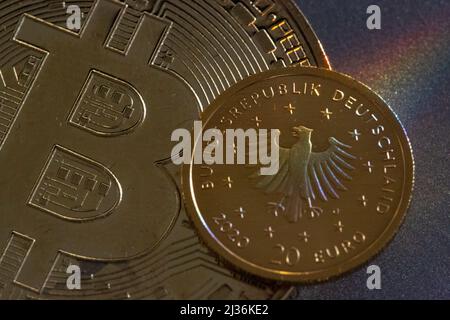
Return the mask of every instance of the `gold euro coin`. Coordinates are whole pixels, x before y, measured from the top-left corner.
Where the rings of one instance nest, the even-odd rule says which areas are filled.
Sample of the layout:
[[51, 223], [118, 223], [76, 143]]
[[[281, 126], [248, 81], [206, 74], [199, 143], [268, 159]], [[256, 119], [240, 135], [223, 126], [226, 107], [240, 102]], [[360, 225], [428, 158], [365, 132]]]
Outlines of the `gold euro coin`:
[[[203, 115], [203, 132], [213, 128], [222, 133], [228, 133], [229, 129], [242, 129], [245, 135], [241, 141], [223, 134], [223, 144], [217, 143], [207, 150], [214, 154], [230, 149], [223, 147], [233, 145], [236, 156], [245, 151], [245, 164], [222, 164], [212, 161], [192, 162], [183, 168], [183, 182], [184, 196], [190, 217], [203, 241], [226, 261], [237, 269], [266, 279], [293, 282], [306, 282], [326, 280], [357, 267], [377, 254], [393, 237], [405, 216], [411, 197], [414, 178], [414, 165], [411, 147], [406, 132], [390, 107], [376, 94], [367, 87], [346, 75], [318, 68], [290, 68], [256, 75], [236, 85], [219, 97]], [[278, 149], [278, 155], [270, 165], [278, 170], [262, 176], [261, 152], [255, 165], [249, 163], [254, 147], [253, 142], [261, 143], [264, 129], [279, 132], [279, 141], [266, 150], [268, 155]], [[195, 141], [193, 154], [201, 152], [208, 142], [203, 136]], [[253, 141], [249, 129], [258, 133], [258, 140]]]

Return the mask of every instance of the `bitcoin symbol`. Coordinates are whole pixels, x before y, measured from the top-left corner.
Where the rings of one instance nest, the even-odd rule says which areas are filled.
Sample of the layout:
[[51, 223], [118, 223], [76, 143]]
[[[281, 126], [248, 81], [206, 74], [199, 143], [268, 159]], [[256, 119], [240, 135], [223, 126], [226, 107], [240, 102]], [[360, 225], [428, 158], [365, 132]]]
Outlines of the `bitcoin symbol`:
[[[116, 40], [120, 38], [117, 33], [126, 14], [125, 5], [112, 1], [96, 1], [79, 35], [28, 15], [21, 19], [14, 38], [16, 42], [41, 52], [45, 57], [16, 122], [4, 142], [0, 155], [0, 183], [8, 189], [0, 194], [1, 211], [0, 240], [0, 272], [11, 272], [15, 283], [40, 292], [56, 260], [62, 253], [79, 258], [101, 261], [127, 260], [148, 252], [158, 244], [169, 230], [179, 211], [179, 198], [176, 186], [159, 163], [171, 155], [170, 134], [177, 127], [198, 117], [199, 104], [196, 96], [182, 79], [151, 64], [170, 29], [170, 23], [145, 13], [135, 25], [124, 50], [117, 49]], [[127, 20], [129, 31], [134, 24]]]

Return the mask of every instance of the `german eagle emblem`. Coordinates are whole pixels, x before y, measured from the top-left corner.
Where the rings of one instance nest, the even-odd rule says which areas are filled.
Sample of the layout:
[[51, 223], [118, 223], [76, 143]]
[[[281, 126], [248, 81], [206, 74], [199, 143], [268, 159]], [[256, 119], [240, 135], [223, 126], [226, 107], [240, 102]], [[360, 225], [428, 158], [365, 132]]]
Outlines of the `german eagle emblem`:
[[331, 198], [339, 199], [339, 190], [344, 191], [348, 189], [343, 185], [343, 180], [350, 180], [353, 178], [345, 171], [354, 170], [354, 167], [348, 162], [357, 158], [348, 152], [352, 148], [333, 137], [329, 138], [330, 147], [326, 151], [318, 153], [312, 152], [312, 146], [311, 137], [313, 130], [303, 126], [293, 127], [292, 135], [298, 139], [297, 141], [290, 149], [281, 147], [279, 149], [279, 170], [275, 175], [261, 176], [258, 172], [251, 178], [257, 178], [256, 187], [262, 189], [267, 193], [282, 193], [284, 196], [282, 200], [284, 212], [287, 218], [291, 222], [296, 222], [301, 217], [306, 204], [310, 209], [312, 200], [320, 199], [327, 201]]

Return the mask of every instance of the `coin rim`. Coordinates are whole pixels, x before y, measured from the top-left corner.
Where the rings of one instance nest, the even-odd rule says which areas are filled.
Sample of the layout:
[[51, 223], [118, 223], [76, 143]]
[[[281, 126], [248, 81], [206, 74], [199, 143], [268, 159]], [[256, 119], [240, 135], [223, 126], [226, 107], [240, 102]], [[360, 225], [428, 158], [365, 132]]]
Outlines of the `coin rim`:
[[405, 129], [398, 117], [386, 101], [366, 85], [345, 74], [322, 68], [308, 67], [296, 67], [264, 72], [250, 77], [233, 86], [212, 103], [201, 116], [205, 124], [224, 104], [233, 95], [261, 81], [290, 76], [315, 76], [340, 82], [348, 88], [357, 90], [375, 106], [387, 120], [391, 122], [396, 132], [403, 153], [404, 175], [402, 191], [399, 204], [395, 213], [387, 226], [375, 240], [359, 254], [350, 258], [337, 265], [315, 271], [291, 272], [271, 269], [254, 264], [241, 257], [219, 241], [204, 222], [202, 215], [196, 208], [195, 200], [192, 196], [191, 187], [191, 164], [183, 165], [181, 174], [182, 186], [182, 195], [187, 213], [205, 244], [216, 253], [238, 269], [256, 276], [272, 280], [296, 283], [304, 283], [320, 281], [324, 281], [352, 270], [372, 259], [385, 248], [394, 237], [402, 223], [405, 217], [411, 201], [414, 187], [415, 167], [413, 152], [411, 144]]
[[304, 40], [305, 40], [308, 47], [311, 51], [312, 56], [315, 60], [317, 67], [321, 68], [332, 69], [331, 63], [322, 43], [319, 39], [310, 22], [306, 17], [306, 16], [300, 8], [300, 6], [293, 0], [285, 1], [287, 0], [276, 0], [275, 3], [281, 6], [286, 9], [287, 14], [291, 16], [293, 20], [299, 28], [299, 32], [303, 35]]

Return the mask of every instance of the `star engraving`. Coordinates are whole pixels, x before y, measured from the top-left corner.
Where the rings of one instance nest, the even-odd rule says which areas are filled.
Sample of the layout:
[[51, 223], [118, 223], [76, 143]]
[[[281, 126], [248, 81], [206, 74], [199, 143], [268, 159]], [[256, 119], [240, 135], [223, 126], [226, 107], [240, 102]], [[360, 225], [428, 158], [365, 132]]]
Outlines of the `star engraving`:
[[364, 195], [360, 195], [362, 196], [358, 199], [364, 207], [366, 207], [368, 203], [368, 200], [366, 196]]
[[372, 173], [375, 166], [373, 165], [371, 161], [369, 161], [365, 164], [363, 164], [364, 167], [368, 167], [367, 168], [370, 174], [371, 173]]
[[293, 106], [291, 102], [289, 105], [282, 107], [285, 109], [292, 115], [293, 115], [293, 114], [296, 109], [297, 108]]
[[303, 241], [306, 243], [309, 241], [310, 237], [310, 236], [305, 230], [303, 233], [299, 233], [298, 235], [301, 239]]
[[343, 224], [341, 221], [337, 221], [339, 222], [333, 226], [335, 226], [337, 231], [341, 233], [343, 232], [344, 225]]
[[359, 141], [359, 137], [361, 136], [361, 131], [360, 133], [358, 129], [354, 129], [354, 130], [349, 132], [349, 134], [356, 140], [354, 141]]
[[260, 127], [260, 125], [262, 121], [258, 116], [255, 117], [251, 120], [254, 121], [256, 123], [256, 127]]
[[324, 115], [323, 116], [327, 118], [327, 120], [330, 120], [331, 119], [331, 115], [334, 113], [328, 110], [330, 109], [327, 108], [324, 110], [320, 112]]
[[230, 190], [232, 187], [232, 185], [234, 182], [229, 175], [227, 178], [222, 180], [225, 184], [225, 186], [227, 186]]
[[243, 219], [245, 218], [245, 214], [247, 213], [245, 209], [243, 207], [239, 207], [239, 208], [234, 210], [234, 212], [238, 214], [242, 220]]
[[270, 239], [272, 239], [274, 235], [275, 231], [270, 225], [269, 227], [268, 227], [265, 229], [263, 230], [266, 232]]

